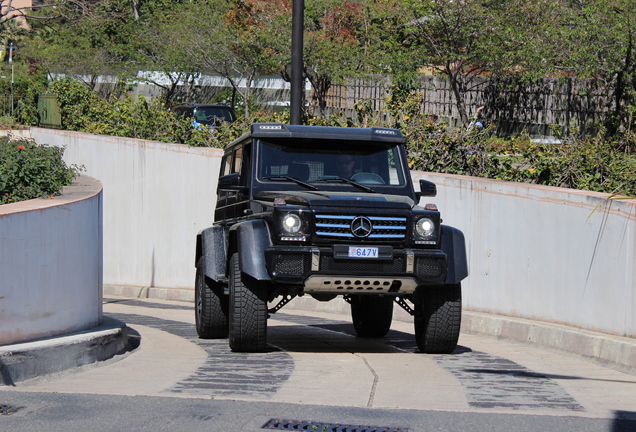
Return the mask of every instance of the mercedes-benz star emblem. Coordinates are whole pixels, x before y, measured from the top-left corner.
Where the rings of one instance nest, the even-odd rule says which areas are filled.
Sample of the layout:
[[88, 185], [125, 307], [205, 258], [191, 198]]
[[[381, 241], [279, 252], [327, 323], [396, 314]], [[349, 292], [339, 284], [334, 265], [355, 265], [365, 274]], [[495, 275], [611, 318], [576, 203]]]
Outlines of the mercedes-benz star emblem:
[[350, 228], [352, 233], [355, 237], [362, 238], [367, 237], [371, 234], [372, 230], [372, 224], [370, 220], [366, 217], [355, 217], [351, 223]]

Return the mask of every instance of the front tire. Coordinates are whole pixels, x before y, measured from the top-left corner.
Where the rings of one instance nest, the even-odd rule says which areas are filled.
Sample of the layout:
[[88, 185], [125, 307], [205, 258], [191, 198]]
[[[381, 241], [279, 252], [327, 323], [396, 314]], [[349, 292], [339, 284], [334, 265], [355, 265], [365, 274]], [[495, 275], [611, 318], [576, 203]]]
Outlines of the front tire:
[[238, 261], [239, 257], [237, 253], [231, 256], [229, 280], [230, 287], [229, 312], [229, 344], [232, 351], [239, 352], [259, 352], [265, 350], [267, 337], [267, 318], [268, 314], [266, 292], [254, 286], [246, 285], [243, 281]]
[[228, 298], [223, 294], [221, 286], [210, 281], [205, 275], [203, 271], [203, 258], [200, 258], [196, 267], [195, 290], [195, 314], [196, 328], [198, 336], [203, 339], [220, 339], [228, 337]]
[[461, 323], [461, 283], [456, 284], [422, 288], [421, 291], [416, 293], [415, 300], [415, 317], [414, 321], [417, 346], [421, 352], [432, 354], [451, 354], [456, 347], [459, 338]]
[[364, 337], [375, 338], [384, 337], [388, 332], [391, 325], [393, 313], [393, 298], [388, 296], [353, 295], [351, 298], [351, 312], [354, 328], [359, 337]]

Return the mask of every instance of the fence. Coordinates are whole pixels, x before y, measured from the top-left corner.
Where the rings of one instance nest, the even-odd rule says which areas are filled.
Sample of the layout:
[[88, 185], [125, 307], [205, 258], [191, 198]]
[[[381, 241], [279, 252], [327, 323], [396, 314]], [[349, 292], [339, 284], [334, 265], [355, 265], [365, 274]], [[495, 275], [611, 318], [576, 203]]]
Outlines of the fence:
[[[465, 90], [465, 102], [470, 116], [478, 106], [486, 105], [487, 120], [495, 124], [499, 135], [516, 134], [525, 130], [533, 136], [549, 136], [553, 134], [552, 125], [558, 125], [566, 135], [576, 129], [586, 133], [594, 134], [598, 125], [606, 118], [612, 104], [611, 89], [598, 80], [583, 80], [564, 78], [544, 78], [532, 83], [522, 83], [517, 80], [488, 77], [471, 79]], [[341, 85], [332, 85], [326, 97], [327, 112], [342, 111], [349, 117], [356, 119], [355, 104], [360, 101], [369, 103], [374, 114], [381, 120], [385, 120], [387, 115], [385, 101], [389, 93], [391, 82], [389, 78], [379, 76], [374, 78], [356, 79]], [[458, 125], [460, 116], [456, 104], [456, 100], [448, 80], [439, 75], [418, 77], [416, 91], [423, 95], [420, 112], [436, 115], [446, 120], [453, 126]], [[254, 100], [262, 107], [272, 109], [289, 99], [289, 84], [277, 77], [259, 77], [252, 83]], [[206, 103], [230, 89], [228, 82], [220, 77], [204, 76], [195, 87], [178, 86], [177, 99], [191, 102]], [[135, 95], [142, 94], [152, 99], [160, 94], [159, 87], [147, 84], [139, 84], [134, 91]], [[107, 94], [114, 84], [100, 84], [98, 89]], [[0, 112], [7, 112], [8, 106], [0, 98]], [[305, 92], [310, 100], [313, 91], [306, 85]]]
[[[609, 89], [596, 80], [577, 80], [566, 78], [545, 78], [532, 83], [523, 83], [511, 79], [475, 78], [465, 92], [465, 102], [471, 114], [479, 106], [486, 105], [488, 119], [496, 124], [498, 132], [502, 134], [518, 133], [525, 129], [531, 134], [547, 136], [552, 134], [550, 125], [559, 125], [565, 134], [576, 128], [588, 133], [594, 133], [598, 124], [603, 121], [609, 109], [611, 101]], [[373, 110], [379, 113], [385, 111], [385, 100], [389, 93], [391, 81], [386, 78], [357, 79], [343, 85], [333, 85], [326, 98], [328, 110], [344, 110], [349, 116], [355, 109], [354, 104], [359, 101], [369, 102]], [[447, 119], [454, 125], [460, 117], [449, 81], [441, 76], [422, 76], [417, 81], [416, 91], [422, 94], [423, 100], [420, 111]]]

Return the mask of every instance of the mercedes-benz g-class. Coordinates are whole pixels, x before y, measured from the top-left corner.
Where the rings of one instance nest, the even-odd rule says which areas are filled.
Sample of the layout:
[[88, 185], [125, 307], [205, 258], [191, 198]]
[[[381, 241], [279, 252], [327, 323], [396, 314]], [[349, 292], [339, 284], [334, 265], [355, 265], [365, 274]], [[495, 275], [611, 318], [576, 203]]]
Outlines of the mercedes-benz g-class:
[[200, 338], [229, 338], [230, 349], [241, 352], [262, 351], [267, 345], [267, 318], [297, 296], [309, 295], [322, 302], [341, 297], [350, 304], [353, 325], [359, 337], [383, 337], [389, 331], [395, 302], [413, 316], [417, 346], [423, 353], [451, 353], [455, 348], [459, 337], [461, 314], [461, 282], [468, 274], [463, 233], [457, 229], [443, 225], [438, 209], [434, 204], [418, 205], [420, 198], [436, 196], [436, 185], [420, 179], [420, 192], [414, 190], [405, 153], [403, 136], [398, 130], [386, 128], [352, 128], [253, 124], [250, 131], [226, 146], [221, 164], [214, 225], [197, 234], [195, 301], [196, 328]]

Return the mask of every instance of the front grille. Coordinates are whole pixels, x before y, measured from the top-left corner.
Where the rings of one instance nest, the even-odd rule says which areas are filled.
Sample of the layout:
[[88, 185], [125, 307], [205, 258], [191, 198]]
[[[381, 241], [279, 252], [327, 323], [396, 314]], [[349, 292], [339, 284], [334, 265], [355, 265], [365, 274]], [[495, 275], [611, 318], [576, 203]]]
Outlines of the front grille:
[[320, 272], [325, 273], [369, 274], [401, 274], [405, 272], [404, 257], [395, 256], [392, 261], [378, 261], [351, 259], [352, 260], [335, 260], [333, 256], [325, 255], [321, 255], [320, 264]]
[[443, 276], [445, 271], [445, 258], [417, 257], [415, 261], [415, 273], [419, 279], [435, 279], [439, 278]]
[[356, 217], [365, 216], [369, 219], [372, 225], [372, 230], [370, 235], [366, 238], [370, 239], [385, 240], [398, 240], [405, 239], [407, 228], [407, 218], [399, 216], [378, 216], [356, 215], [316, 215], [316, 234], [319, 238], [340, 239], [352, 239], [356, 238], [353, 234], [351, 228], [351, 224]]
[[307, 268], [309, 270], [310, 261], [309, 263], [310, 258], [309, 254], [276, 254], [274, 257], [274, 261], [273, 272], [278, 276], [299, 276], [303, 274]]

